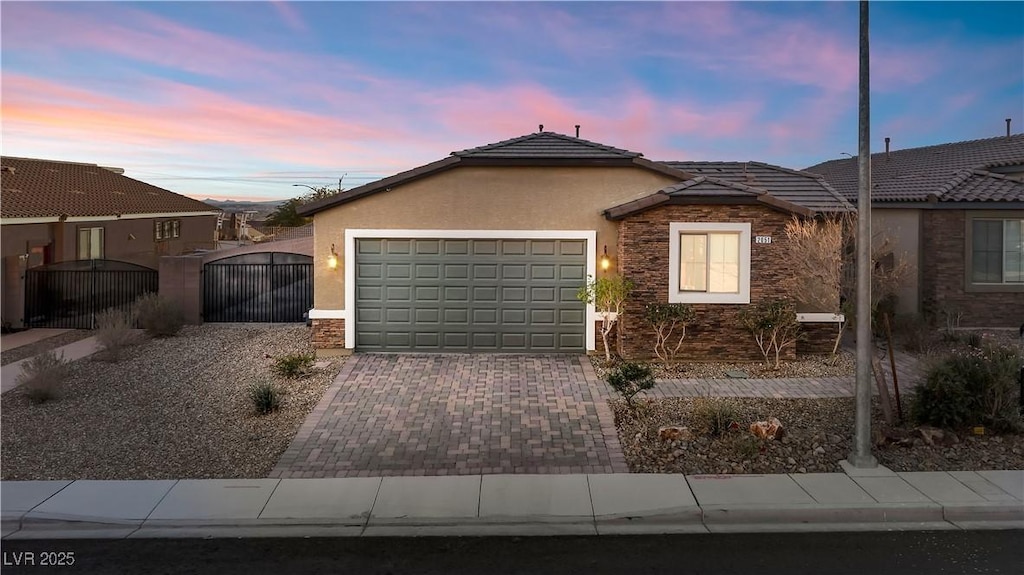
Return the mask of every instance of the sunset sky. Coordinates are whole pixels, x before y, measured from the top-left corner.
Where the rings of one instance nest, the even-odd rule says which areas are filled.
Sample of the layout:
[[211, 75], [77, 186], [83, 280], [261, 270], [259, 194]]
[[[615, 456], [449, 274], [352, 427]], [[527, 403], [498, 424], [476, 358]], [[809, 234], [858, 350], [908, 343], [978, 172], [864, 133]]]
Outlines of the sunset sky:
[[[129, 176], [196, 198], [279, 199], [299, 194], [293, 184], [336, 186], [343, 173], [346, 189], [444, 157], [452, 151], [528, 134], [540, 125], [570, 135], [579, 123], [583, 138], [640, 152], [652, 160], [757, 160], [798, 168], [857, 151], [857, 90], [858, 6], [856, 2], [780, 3], [470, 3], [212, 2], [24, 3], [0, 3], [2, 154], [123, 166]], [[871, 4], [873, 149], [888, 135], [899, 148], [1002, 135], [1009, 117], [1017, 134], [1024, 126], [1024, 3], [876, 2]]]

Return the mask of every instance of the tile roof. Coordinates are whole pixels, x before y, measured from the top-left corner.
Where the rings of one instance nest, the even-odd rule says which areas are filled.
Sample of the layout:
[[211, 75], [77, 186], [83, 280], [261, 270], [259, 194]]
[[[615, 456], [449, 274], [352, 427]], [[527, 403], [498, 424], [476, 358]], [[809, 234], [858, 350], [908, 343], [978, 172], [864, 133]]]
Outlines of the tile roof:
[[91, 164], [9, 157], [1, 157], [0, 162], [4, 170], [0, 173], [2, 192], [0, 199], [0, 218], [23, 218], [108, 216], [122, 214], [206, 212], [217, 213], [218, 209], [194, 199], [124, 176], [113, 169]]
[[[661, 163], [688, 173], [708, 178], [712, 181], [720, 180], [740, 185], [750, 190], [768, 194], [779, 199], [816, 211], [844, 211], [853, 208], [842, 195], [817, 174], [794, 170], [760, 162], [707, 162], [685, 161], [666, 161]], [[710, 193], [711, 189], [705, 182], [704, 186]], [[698, 190], [687, 191], [692, 194]], [[719, 186], [719, 194], [723, 193]]]
[[[1008, 136], [896, 150], [871, 154], [872, 180], [872, 198], [874, 202], [919, 202], [931, 199], [941, 201], [1024, 201], [1024, 189], [988, 170], [1024, 165], [1024, 133]], [[856, 201], [858, 182], [857, 158], [827, 161], [805, 169], [821, 175], [851, 201]]]
[[465, 158], [474, 158], [541, 159], [628, 159], [641, 157], [642, 154], [597, 143], [553, 132], [539, 132], [491, 144], [454, 152], [450, 155]]

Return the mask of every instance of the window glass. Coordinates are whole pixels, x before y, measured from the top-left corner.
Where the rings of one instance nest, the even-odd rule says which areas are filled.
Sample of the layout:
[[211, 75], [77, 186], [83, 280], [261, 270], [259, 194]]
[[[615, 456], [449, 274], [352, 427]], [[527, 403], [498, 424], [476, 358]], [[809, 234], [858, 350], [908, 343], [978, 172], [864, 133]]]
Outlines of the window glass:
[[155, 239], [158, 241], [163, 239], [162, 228], [162, 223], [156, 220], [155, 225]]
[[174, 220], [172, 226], [172, 233], [174, 238], [178, 238], [179, 237], [180, 227], [180, 221], [178, 220]]
[[1022, 238], [1022, 228], [1024, 228], [1024, 220], [1006, 220], [1004, 230], [1003, 281], [1007, 283], [1024, 283], [1024, 238]]
[[1003, 231], [1003, 222], [999, 220], [979, 220], [973, 220], [972, 229], [972, 281], [980, 283], [1001, 283], [1003, 275], [1002, 265], [1003, 261], [1002, 235]]
[[96, 228], [79, 228], [78, 259], [82, 260], [89, 259], [99, 259], [103, 258], [103, 228], [98, 227]]
[[739, 293], [739, 275], [740, 271], [739, 256], [739, 234], [728, 233], [730, 234], [709, 234], [709, 291], [715, 293]]
[[708, 235], [681, 234], [680, 241], [680, 255], [681, 265], [679, 291], [707, 291], [707, 247]]

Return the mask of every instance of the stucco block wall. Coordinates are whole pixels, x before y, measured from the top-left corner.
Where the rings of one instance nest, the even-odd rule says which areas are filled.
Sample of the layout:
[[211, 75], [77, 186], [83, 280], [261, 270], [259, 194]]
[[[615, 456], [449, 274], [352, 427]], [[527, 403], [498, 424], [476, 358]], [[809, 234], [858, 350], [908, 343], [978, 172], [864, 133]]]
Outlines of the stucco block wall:
[[[346, 229], [531, 230], [596, 230], [598, 252], [606, 245], [610, 254], [618, 254], [616, 224], [602, 217], [603, 210], [646, 196], [675, 181], [667, 176], [637, 167], [519, 167], [461, 166], [315, 214], [315, 270], [314, 305], [319, 310], [345, 310], [345, 271], [344, 250]], [[338, 269], [332, 270], [325, 265], [333, 245], [340, 258]]]
[[[670, 222], [686, 222], [751, 223], [751, 235], [772, 236], [772, 244], [751, 244], [751, 263], [750, 302], [755, 303], [764, 298], [785, 297], [787, 293], [783, 283], [789, 272], [785, 258], [785, 226], [792, 216], [763, 206], [751, 205], [678, 205], [661, 207], [626, 218], [619, 223], [619, 272], [636, 283], [636, 288], [625, 309], [624, 317], [620, 318], [620, 335], [623, 355], [628, 358], [652, 358], [655, 338], [652, 328], [641, 319], [644, 306], [654, 302], [668, 303], [669, 272], [678, 268], [678, 263], [669, 260]], [[715, 359], [744, 360], [758, 360], [763, 358], [750, 333], [739, 324], [739, 312], [747, 306], [741, 304], [692, 304], [697, 314], [697, 323], [688, 329], [688, 334], [679, 355], [680, 359], [710, 360]], [[806, 345], [816, 350], [819, 342], [811, 338]], [[808, 334], [813, 338], [820, 338], [823, 334], [815, 329]], [[791, 359], [796, 353], [791, 347], [786, 355]]]
[[[922, 303], [923, 311], [940, 323], [944, 323], [946, 310], [962, 312], [961, 327], [1018, 327], [1024, 323], [1024, 291], [1016, 290], [973, 292], [965, 290], [967, 274], [967, 248], [966, 244], [967, 224], [967, 212], [963, 210], [925, 210], [922, 215], [922, 274]], [[1024, 211], [999, 214], [1008, 217], [1024, 217]]]

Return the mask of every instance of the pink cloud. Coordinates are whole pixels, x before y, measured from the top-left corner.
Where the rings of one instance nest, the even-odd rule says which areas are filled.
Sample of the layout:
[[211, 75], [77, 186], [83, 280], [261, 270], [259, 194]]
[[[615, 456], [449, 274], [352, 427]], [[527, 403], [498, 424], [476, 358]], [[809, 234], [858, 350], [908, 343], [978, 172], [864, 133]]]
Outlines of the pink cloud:
[[308, 27], [293, 3], [279, 0], [271, 0], [269, 3], [290, 29], [296, 32], [305, 33], [309, 31]]

